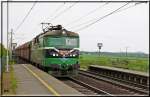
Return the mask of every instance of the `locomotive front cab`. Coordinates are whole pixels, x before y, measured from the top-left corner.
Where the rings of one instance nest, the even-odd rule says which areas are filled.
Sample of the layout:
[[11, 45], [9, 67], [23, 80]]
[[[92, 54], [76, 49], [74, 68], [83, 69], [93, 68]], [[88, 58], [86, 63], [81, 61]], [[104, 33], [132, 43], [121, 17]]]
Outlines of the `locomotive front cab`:
[[50, 71], [62, 71], [60, 72], [65, 71], [63, 72], [68, 71], [78, 70], [79, 68], [79, 64], [78, 60], [79, 56], [79, 50], [77, 49], [57, 49], [52, 48], [50, 49], [45, 49], [45, 58], [46, 62], [45, 60], [46, 63], [49, 67]]
[[79, 36], [69, 36], [64, 34], [62, 30], [62, 35], [56, 36], [47, 35], [44, 40], [44, 43], [45, 47], [44, 52], [45, 56], [44, 63], [48, 68], [48, 72], [53, 75], [58, 77], [69, 76], [77, 75], [78, 70], [80, 66], [79, 65], [79, 48], [78, 50], [79, 46]]

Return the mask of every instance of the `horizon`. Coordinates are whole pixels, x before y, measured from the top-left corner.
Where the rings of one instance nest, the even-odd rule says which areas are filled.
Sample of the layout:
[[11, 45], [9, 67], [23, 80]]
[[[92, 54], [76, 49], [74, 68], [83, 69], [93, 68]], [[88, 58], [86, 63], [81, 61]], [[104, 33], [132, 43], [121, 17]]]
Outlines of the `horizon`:
[[[101, 53], [106, 53], [104, 52], [113, 53], [127, 53], [124, 51], [125, 52], [121, 52], [117, 51], [119, 52], [111, 51], [101, 51]], [[129, 53], [140, 53], [144, 54], [148, 54], [150, 53], [140, 52], [142, 51], [138, 51], [136, 52], [126, 52]], [[85, 52], [100, 52], [98, 51], [82, 51]], [[80, 51], [82, 52], [81, 49]]]
[[[123, 52], [117, 51], [119, 52], [115, 51], [101, 51], [101, 53], [107, 52], [110, 53], [126, 53], [126, 51], [121, 51]], [[140, 51], [136, 51], [134, 52], [128, 51], [128, 53], [141, 53], [149, 55], [149, 53], [144, 52]], [[80, 52], [100, 52], [98, 50], [92, 51], [84, 50], [80, 50]], [[7, 48], [3, 45], [5, 48], [5, 49]], [[1, 41], [0, 44], [2, 44]], [[17, 47], [18, 47], [18, 46], [17, 45]], [[80, 48], [79, 47], [79, 49], [80, 49]]]

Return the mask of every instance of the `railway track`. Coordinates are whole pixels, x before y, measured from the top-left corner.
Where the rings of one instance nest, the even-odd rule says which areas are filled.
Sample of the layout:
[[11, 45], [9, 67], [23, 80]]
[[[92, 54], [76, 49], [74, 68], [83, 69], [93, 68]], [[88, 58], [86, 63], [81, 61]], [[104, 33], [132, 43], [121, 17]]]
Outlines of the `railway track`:
[[57, 78], [66, 84], [72, 87], [73, 88], [74, 88], [80, 92], [86, 95], [112, 95], [110, 94], [109, 93], [97, 88], [85, 83], [82, 81], [72, 77], [68, 77], [70, 78]]
[[116, 82], [115, 80], [110, 78], [111, 79], [104, 77], [103, 77], [93, 72], [82, 70], [80, 70], [79, 73], [81, 75], [86, 76], [90, 78], [96, 79], [97, 80], [106, 82], [114, 85], [121, 88], [128, 90], [128, 92], [130, 92], [134, 94], [145, 95], [149, 94], [149, 90], [148, 92], [147, 87], [141, 88], [140, 84], [139, 86], [137, 85], [138, 86], [133, 85], [133, 86], [130, 84], [120, 82], [117, 80]]
[[116, 95], [147, 95], [148, 93], [148, 91], [142, 90], [140, 90], [137, 88], [130, 87], [129, 85], [125, 85], [115, 81], [108, 79], [100, 77], [96, 75], [89, 73], [91, 72], [80, 70], [79, 73], [79, 75], [75, 77], [63, 78], [59, 78], [60, 81], [61, 79], [61, 81], [82, 93], [86, 95], [107, 95], [111, 96]]

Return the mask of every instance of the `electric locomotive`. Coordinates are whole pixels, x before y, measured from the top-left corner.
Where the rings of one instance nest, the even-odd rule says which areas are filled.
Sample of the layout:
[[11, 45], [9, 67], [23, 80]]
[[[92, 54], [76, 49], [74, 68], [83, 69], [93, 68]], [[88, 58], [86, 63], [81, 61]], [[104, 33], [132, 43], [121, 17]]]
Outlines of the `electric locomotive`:
[[[61, 27], [63, 26], [60, 25], [56, 25], [58, 26], [50, 26], [45, 29], [43, 29], [43, 33], [42, 33], [38, 35], [32, 40], [30, 42], [26, 43], [28, 47], [24, 47], [29, 49], [28, 50], [29, 54], [28, 52], [28, 57], [24, 57], [27, 58], [28, 58], [27, 60], [31, 62], [37, 66], [37, 67], [41, 68], [50, 74], [57, 77], [76, 76], [78, 72], [79, 67], [79, 36], [77, 33], [70, 31], [67, 30]], [[25, 51], [27, 50], [22, 50]], [[23, 57], [25, 56], [21, 56]]]

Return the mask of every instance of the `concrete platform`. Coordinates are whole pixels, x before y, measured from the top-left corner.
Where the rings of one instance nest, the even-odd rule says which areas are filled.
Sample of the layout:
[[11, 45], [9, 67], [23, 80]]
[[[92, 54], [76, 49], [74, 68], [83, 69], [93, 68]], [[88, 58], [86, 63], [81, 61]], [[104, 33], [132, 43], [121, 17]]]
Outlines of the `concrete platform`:
[[84, 95], [71, 87], [68, 86], [62, 82], [58, 80], [52, 76], [41, 70], [29, 64], [17, 64], [15, 65], [14, 66], [14, 70], [15, 76], [17, 80], [17, 86], [18, 86], [16, 91], [16, 95], [52, 95], [59, 96], [63, 95], [61, 96], [68, 95]]
[[92, 67], [100, 68], [108, 70], [117, 71], [127, 73], [131, 73], [132, 74], [144, 76], [149, 77], [149, 73], [142, 72], [133, 70], [126, 69], [120, 68], [111, 67], [107, 66], [93, 65], [89, 65]]

